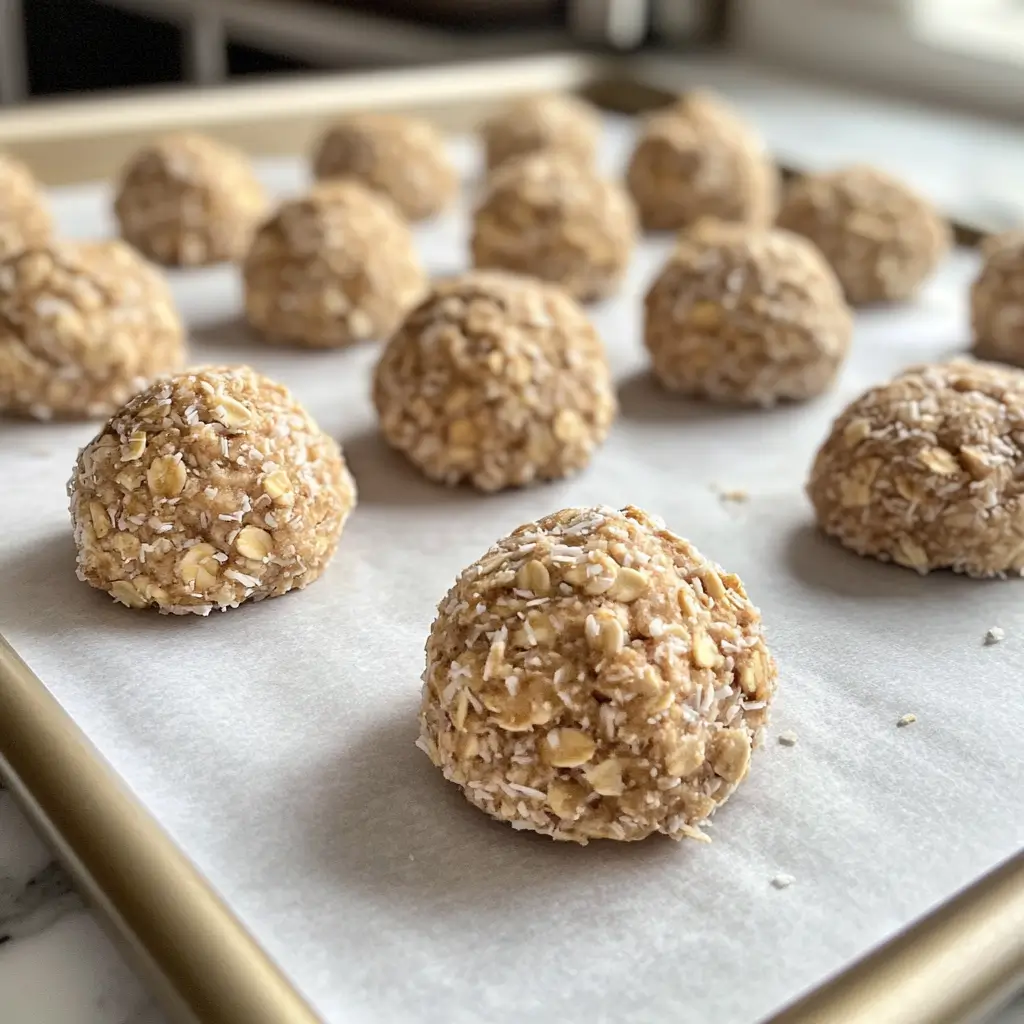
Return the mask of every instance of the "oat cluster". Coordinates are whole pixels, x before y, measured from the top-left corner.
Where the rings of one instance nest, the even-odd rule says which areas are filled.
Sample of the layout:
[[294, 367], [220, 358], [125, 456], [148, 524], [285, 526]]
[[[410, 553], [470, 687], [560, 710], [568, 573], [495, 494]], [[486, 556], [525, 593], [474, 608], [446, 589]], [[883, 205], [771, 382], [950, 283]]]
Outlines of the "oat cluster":
[[719, 401], [768, 406], [780, 400], [801, 400], [817, 395], [831, 385], [848, 350], [852, 332], [852, 317], [835, 276], [819, 252], [808, 241], [786, 231], [713, 221], [701, 223], [684, 235], [645, 298], [645, 341], [657, 376], [670, 390]]
[[810, 239], [823, 253], [838, 276], [850, 304], [855, 305], [910, 299], [946, 255], [953, 241], [949, 225], [929, 203], [901, 182], [874, 168], [858, 165], [827, 173], [807, 175], [794, 181], [786, 191], [777, 224]]
[[270, 340], [314, 348], [341, 347], [365, 340], [386, 338], [425, 291], [426, 279], [407, 225], [387, 199], [354, 181], [323, 182], [301, 197], [282, 203], [275, 214], [260, 227], [243, 265], [247, 321]]
[[592, 170], [557, 153], [545, 152], [507, 163], [490, 176], [484, 198], [474, 214], [471, 244], [473, 263], [477, 268], [493, 268], [528, 274], [558, 284], [579, 301], [597, 300], [615, 291], [624, 276], [637, 238], [636, 214], [628, 197], [618, 184], [600, 177]]
[[170, 266], [199, 266], [242, 259], [257, 225], [267, 211], [268, 198], [244, 153], [201, 134], [180, 133], [161, 137], [135, 155], [123, 171], [114, 206], [122, 237], [153, 261]]
[[949, 363], [907, 369], [888, 384], [870, 389], [839, 416], [813, 464], [807, 489], [822, 530], [855, 552], [912, 568], [921, 573], [945, 568], [979, 577], [1021, 573], [1024, 561], [1024, 370], [957, 359]]
[[430, 122], [422, 119], [392, 114], [359, 113], [347, 117], [333, 124], [317, 143], [313, 158], [314, 174], [319, 179], [352, 179], [389, 198], [407, 219], [417, 221], [434, 216], [452, 204], [458, 189], [457, 173], [446, 152], [442, 136]]
[[607, 359], [600, 338], [580, 307], [560, 290], [536, 280], [493, 272], [473, 272], [437, 283], [429, 297], [411, 313], [386, 346], [375, 371], [373, 397], [384, 436], [430, 478], [451, 485], [466, 481], [487, 492], [562, 477], [583, 468], [606, 436], [617, 407]]
[[591, 105], [571, 95], [559, 94], [542, 94], [517, 101], [507, 106], [485, 122], [480, 129], [485, 152], [485, 161], [488, 169], [493, 169], [508, 160], [543, 151], [556, 151], [586, 166], [593, 164], [601, 132], [600, 116]]
[[970, 296], [974, 354], [980, 358], [1024, 367], [1024, 231], [1015, 231], [987, 240], [983, 247], [984, 264], [978, 277], [972, 285]]
[[584, 844], [593, 837], [636, 841], [658, 831], [675, 838], [709, 839], [701, 827], [747, 775], [752, 748], [759, 744], [776, 684], [776, 668], [761, 633], [761, 619], [737, 576], [725, 572], [643, 510], [628, 508], [569, 508], [518, 528], [465, 570], [441, 603], [427, 643], [419, 745], [474, 805], [513, 826]]
[[675, 104], [649, 117], [627, 167], [627, 184], [639, 211], [641, 224], [648, 231], [683, 229], [706, 217], [764, 227], [772, 222], [778, 206], [779, 172], [756, 132], [718, 98], [697, 90], [680, 98]]
[[23, 249], [47, 245], [52, 233], [52, 221], [46, 201], [31, 173], [24, 164], [10, 156], [0, 154], [0, 260], [14, 254]]
[[355, 487], [336, 443], [323, 433], [285, 388], [243, 367], [198, 369], [157, 382], [131, 400], [82, 451], [68, 487], [80, 578], [130, 608], [154, 607], [166, 613], [203, 615], [304, 587], [319, 577], [335, 550], [344, 523], [356, 501]]
[[39, 419], [105, 417], [155, 377], [181, 367], [185, 353], [184, 331], [167, 285], [160, 274], [123, 243], [115, 240], [95, 243], [64, 242], [27, 249], [0, 262], [0, 411]]

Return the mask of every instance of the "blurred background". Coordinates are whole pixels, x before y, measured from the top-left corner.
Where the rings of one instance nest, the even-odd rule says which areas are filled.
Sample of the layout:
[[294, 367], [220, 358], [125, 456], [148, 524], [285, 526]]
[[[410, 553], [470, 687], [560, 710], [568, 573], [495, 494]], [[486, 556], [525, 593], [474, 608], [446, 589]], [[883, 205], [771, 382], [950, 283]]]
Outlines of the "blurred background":
[[137, 87], [216, 83], [253, 76], [450, 61], [587, 46], [620, 50], [739, 51], [793, 70], [806, 70], [903, 94], [1024, 119], [1024, 0], [0, 0], [0, 104], [19, 104], [31, 98]]

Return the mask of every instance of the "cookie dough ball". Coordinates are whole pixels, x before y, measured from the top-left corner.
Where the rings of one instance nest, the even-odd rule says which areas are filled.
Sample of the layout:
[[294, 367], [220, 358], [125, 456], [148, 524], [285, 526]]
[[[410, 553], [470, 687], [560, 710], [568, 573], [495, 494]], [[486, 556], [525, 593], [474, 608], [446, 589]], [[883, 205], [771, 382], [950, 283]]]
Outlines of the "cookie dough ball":
[[323, 182], [303, 197], [284, 202], [273, 217], [261, 226], [243, 265], [247, 321], [270, 340], [314, 348], [340, 347], [365, 340], [386, 338], [425, 291], [426, 281], [408, 226], [388, 200], [354, 181]]
[[645, 298], [645, 341], [657, 377], [669, 390], [719, 401], [769, 406], [780, 400], [801, 400], [815, 396], [830, 387], [851, 344], [852, 318], [835, 275], [818, 251], [805, 239], [778, 229], [756, 229], [741, 225], [707, 221], [684, 236]]
[[980, 577], [1022, 572], [1024, 565], [1024, 506], [1020, 497], [1024, 491], [1024, 371], [958, 359], [950, 363], [909, 369], [887, 384], [869, 390], [840, 414], [813, 465], [807, 489], [822, 530], [859, 554], [897, 563], [924, 572], [946, 568]]
[[626, 193], [617, 185], [557, 153], [540, 153], [502, 166], [489, 180], [486, 194], [474, 216], [471, 247], [475, 267], [494, 268], [529, 274], [560, 285], [571, 295], [582, 301], [596, 300], [615, 291], [624, 276], [636, 239], [636, 215]]
[[373, 397], [385, 438], [432, 479], [453, 485], [466, 481], [487, 492], [566, 476], [586, 466], [595, 448], [603, 442], [617, 407], [603, 344], [581, 308], [560, 290], [531, 279], [504, 274], [476, 272], [437, 283], [429, 297], [412, 312], [387, 345], [375, 371]]
[[971, 290], [971, 315], [974, 354], [980, 358], [1022, 366], [1024, 362], [1024, 231], [1015, 231], [986, 240], [983, 246], [984, 265]]
[[639, 211], [641, 223], [646, 230], [673, 230], [687, 227], [706, 217], [758, 226], [770, 225], [778, 207], [779, 173], [758, 135], [729, 108], [710, 95], [698, 91], [681, 98], [676, 104], [649, 117], [627, 167], [627, 184]]
[[872, 167], [855, 166], [832, 172], [808, 175], [793, 182], [788, 188], [776, 223], [806, 237], [819, 247], [836, 272], [849, 302], [854, 305], [910, 299], [946, 255], [952, 242], [949, 225], [930, 204], [901, 182]]
[[169, 290], [161, 275], [121, 241], [90, 243], [65, 242], [25, 250], [0, 262], [0, 412], [39, 419], [105, 417], [154, 378], [182, 366], [185, 354], [184, 331]]
[[27, 248], [42, 246], [49, 242], [52, 232], [52, 221], [46, 202], [29, 169], [19, 161], [0, 153], [0, 260]]
[[80, 578], [130, 608], [156, 607], [160, 612], [204, 615], [305, 587], [319, 577], [332, 556], [345, 520], [355, 504], [355, 487], [338, 448], [285, 389], [248, 368], [200, 368], [154, 384], [123, 407], [80, 454], [69, 488]]
[[367, 114], [352, 115], [334, 124], [319, 141], [313, 158], [314, 172], [318, 179], [351, 178], [388, 197], [406, 218], [416, 221], [436, 215], [451, 204], [457, 192], [458, 180], [455, 169], [447, 155], [441, 135], [429, 122], [421, 119], [390, 114]]
[[472, 804], [513, 826], [584, 844], [591, 838], [638, 840], [656, 832], [708, 841], [701, 827], [747, 775], [752, 749], [759, 744], [776, 684], [776, 668], [762, 636], [760, 615], [737, 576], [725, 572], [647, 513], [629, 506], [621, 511], [605, 508], [570, 508], [517, 528], [464, 571], [441, 603], [429, 637], [422, 696], [420, 745]]
[[257, 225], [267, 211], [268, 199], [243, 152], [199, 134], [172, 134], [159, 139], [134, 156], [124, 171], [114, 205], [122, 237], [150, 259], [168, 266], [199, 266], [242, 259]]
[[585, 166], [593, 164], [600, 136], [601, 125], [598, 113], [591, 105], [573, 96], [562, 94], [545, 94], [516, 101], [494, 115], [480, 127], [487, 169], [492, 169], [510, 159], [548, 150], [556, 151]]

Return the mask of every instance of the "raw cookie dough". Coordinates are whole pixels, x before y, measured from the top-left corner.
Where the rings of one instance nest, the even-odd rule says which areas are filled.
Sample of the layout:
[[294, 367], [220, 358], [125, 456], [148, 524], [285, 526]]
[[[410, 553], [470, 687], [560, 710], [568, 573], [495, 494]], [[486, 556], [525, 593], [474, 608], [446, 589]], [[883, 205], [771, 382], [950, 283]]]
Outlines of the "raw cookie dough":
[[982, 248], [984, 263], [981, 271], [971, 288], [971, 319], [973, 335], [973, 352], [977, 357], [1020, 366], [1024, 365], [1024, 231], [1014, 231], [986, 240]]
[[517, 528], [466, 569], [441, 603], [427, 643], [419, 745], [475, 806], [513, 826], [584, 844], [593, 837], [636, 841], [656, 832], [708, 841], [701, 827], [747, 775], [752, 747], [759, 745], [776, 684], [776, 667], [763, 639], [760, 616], [737, 577], [722, 570], [644, 511], [628, 508], [570, 508]]
[[737, 114], [717, 98], [699, 91], [681, 97], [674, 105], [656, 113], [647, 120], [627, 168], [627, 184], [637, 206], [643, 228], [653, 231], [685, 228], [706, 217], [764, 227], [771, 223], [779, 204], [779, 173], [760, 138]]
[[46, 201], [28, 168], [15, 158], [0, 153], [0, 259], [10, 256], [25, 248], [43, 246], [49, 241], [52, 233], [52, 221]]
[[814, 462], [807, 488], [821, 529], [857, 553], [913, 568], [921, 573], [945, 568], [979, 577], [1021, 572], [1024, 567], [1024, 456], [1024, 371], [958, 359], [949, 363], [908, 369], [889, 383], [870, 389], [839, 416]]
[[244, 262], [245, 310], [249, 323], [271, 340], [307, 347], [340, 347], [364, 340], [387, 338], [426, 288], [426, 278], [407, 225], [387, 199], [353, 181], [324, 182], [302, 197], [283, 202], [273, 217], [262, 225]]
[[185, 359], [184, 331], [164, 278], [124, 243], [114, 240], [94, 243], [65, 242], [31, 248], [0, 262], [0, 412], [39, 418], [87, 418], [107, 416], [153, 378], [181, 367]]
[[617, 407], [608, 364], [600, 338], [580, 307], [560, 290], [535, 280], [502, 273], [474, 272], [437, 283], [429, 297], [412, 312], [387, 345], [375, 370], [373, 397], [385, 438], [432, 479], [451, 485], [467, 481], [485, 492], [565, 476], [583, 468], [605, 438]]
[[645, 299], [645, 341], [657, 376], [670, 390], [725, 402], [771, 405], [780, 400], [799, 400], [815, 396], [830, 387], [849, 348], [853, 320], [835, 275], [813, 244], [789, 232], [714, 221], [702, 223], [684, 235]]
[[345, 521], [356, 501], [355, 486], [335, 441], [324, 434], [284, 387], [246, 367], [196, 369], [156, 383], [130, 401], [81, 452], [69, 488], [79, 578], [131, 608], [154, 606], [163, 613], [202, 615], [303, 588], [319, 577], [332, 556]]
[[948, 253], [952, 239], [949, 225], [929, 203], [901, 182], [869, 166], [853, 166], [836, 171], [809, 175], [795, 180], [786, 190], [777, 224], [806, 237], [819, 247], [835, 271], [852, 306], [911, 298]]
[[494, 268], [529, 274], [562, 286], [569, 294], [583, 302], [598, 299], [615, 291], [623, 278], [637, 238], [636, 214], [628, 197], [618, 184], [600, 177], [590, 169], [558, 153], [544, 152], [505, 164], [489, 177], [486, 193], [474, 216], [471, 243], [473, 261], [476, 268]]
[[203, 135], [182, 133], [161, 137], [134, 156], [124, 170], [114, 205], [122, 237], [150, 259], [168, 266], [199, 266], [242, 259], [258, 223], [267, 213], [268, 199], [246, 156], [240, 151]]
[[457, 174], [445, 150], [442, 137], [430, 122], [422, 119], [391, 114], [362, 113], [348, 116], [332, 125], [318, 142], [313, 159], [314, 173], [318, 179], [354, 179], [389, 198], [407, 219], [417, 221], [436, 215], [452, 203], [458, 188]]
[[602, 126], [597, 111], [585, 101], [563, 94], [542, 94], [514, 102], [487, 120], [481, 127], [487, 169], [492, 169], [510, 159], [546, 150], [555, 150], [584, 165], [593, 164]]

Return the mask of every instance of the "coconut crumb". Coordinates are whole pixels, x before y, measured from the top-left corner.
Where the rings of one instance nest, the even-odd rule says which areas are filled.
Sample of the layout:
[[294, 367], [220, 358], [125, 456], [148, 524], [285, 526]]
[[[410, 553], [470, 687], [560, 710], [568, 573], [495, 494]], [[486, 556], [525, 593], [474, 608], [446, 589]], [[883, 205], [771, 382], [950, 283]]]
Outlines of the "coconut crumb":
[[916, 722], [918, 717], [912, 713], [906, 713], [897, 722], [897, 727], [905, 727]]
[[795, 880], [795, 876], [785, 873], [779, 873], [772, 878], [771, 885], [775, 888], [780, 890], [787, 888], [792, 885]]
[[985, 646], [990, 646], [998, 643], [1004, 639], [1005, 635], [1005, 631], [1000, 626], [993, 626], [986, 631], [983, 642]]
[[796, 733], [792, 731], [786, 731], [779, 734], [778, 739], [779, 744], [787, 747], [791, 747], [796, 745], [798, 739]]

